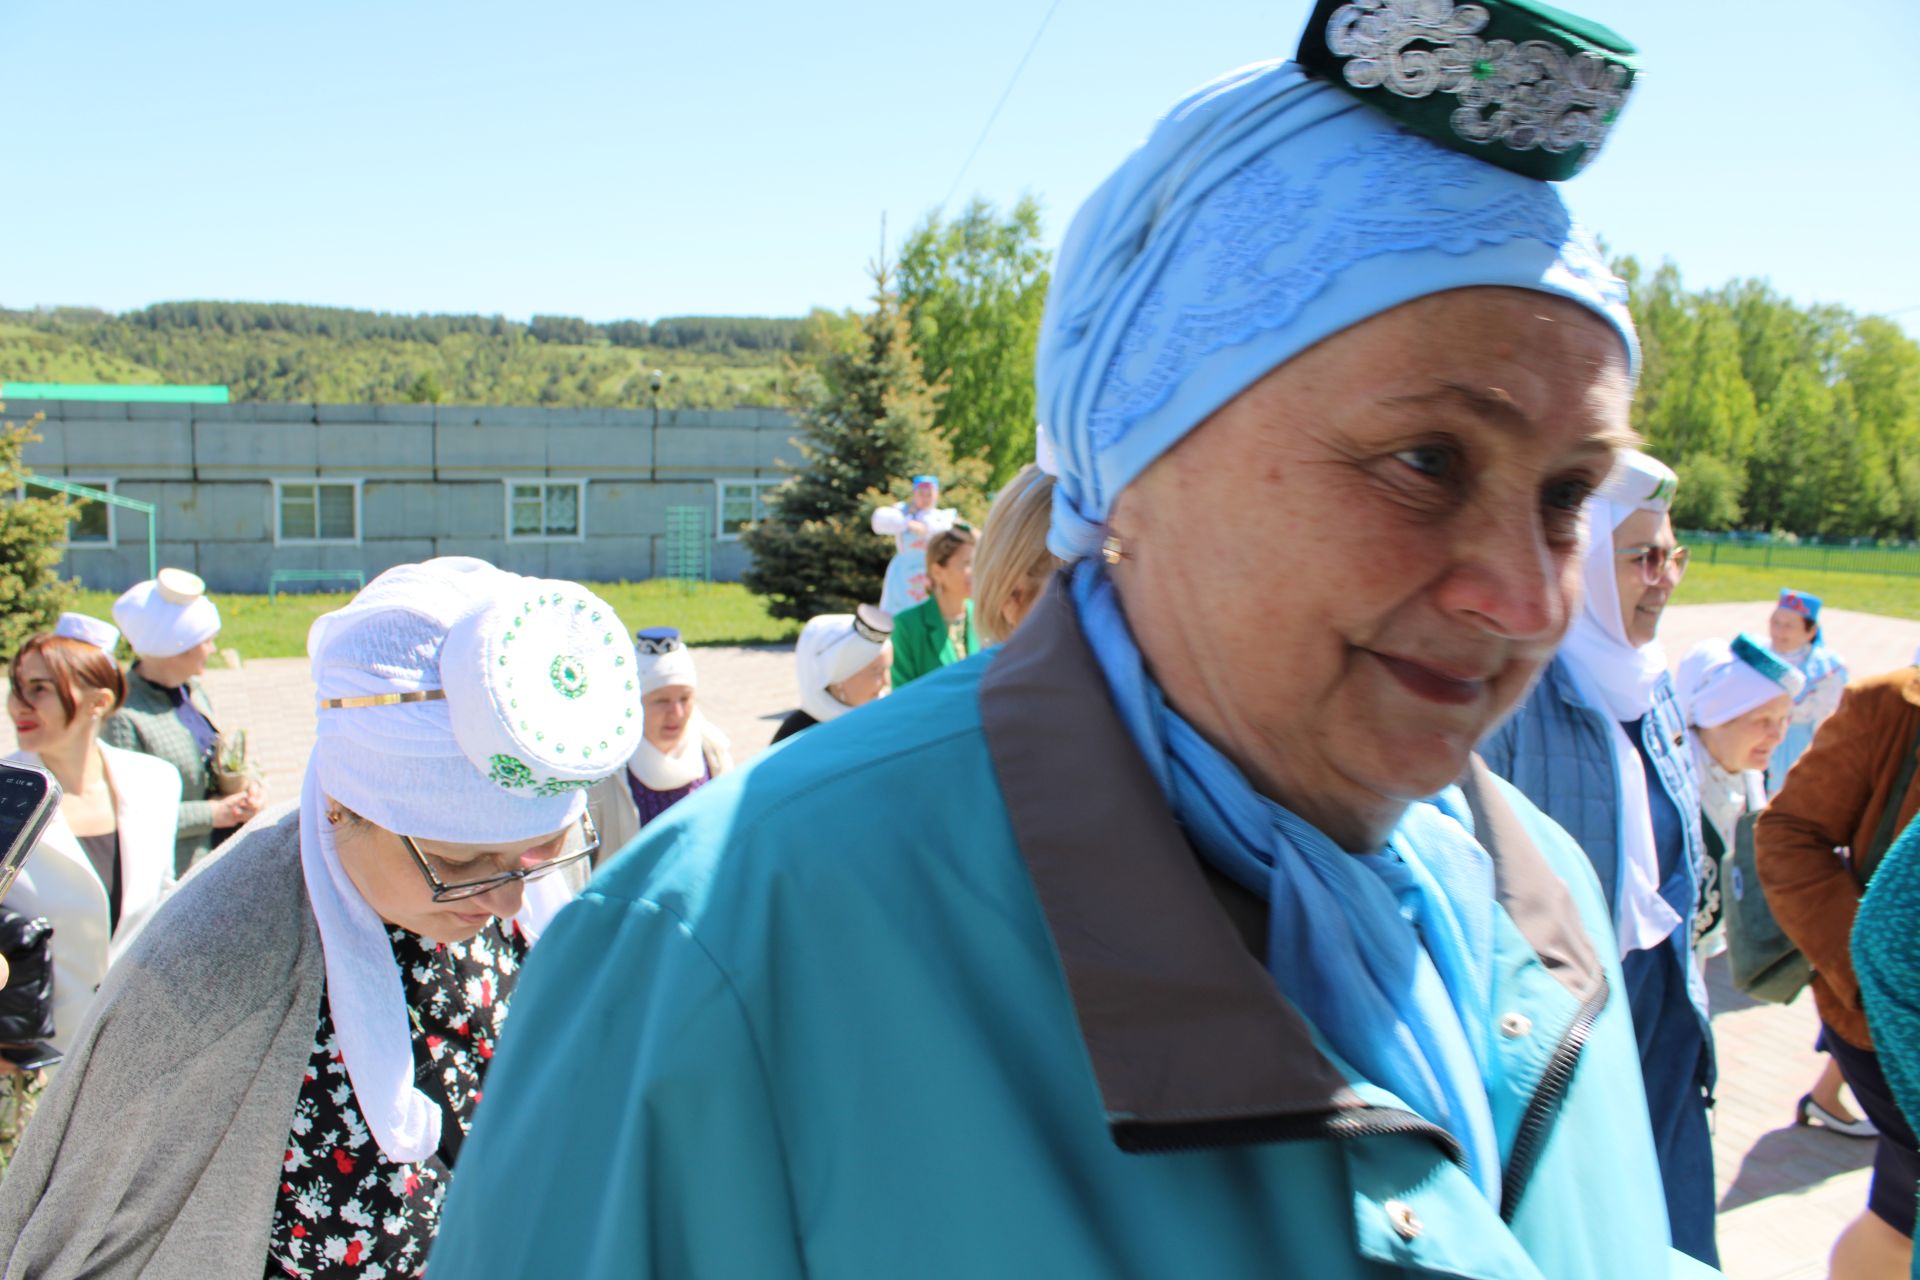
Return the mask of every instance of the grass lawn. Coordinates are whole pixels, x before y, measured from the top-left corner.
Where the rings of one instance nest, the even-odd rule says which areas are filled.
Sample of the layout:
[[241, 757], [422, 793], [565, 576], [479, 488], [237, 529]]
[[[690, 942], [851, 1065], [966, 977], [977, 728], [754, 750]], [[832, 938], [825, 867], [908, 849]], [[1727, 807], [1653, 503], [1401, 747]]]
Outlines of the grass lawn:
[[1783, 586], [1804, 590], [1820, 596], [1827, 605], [1842, 609], [1920, 621], [1920, 577], [1715, 564], [1702, 564], [1696, 557], [1671, 602], [1677, 605], [1774, 600]]
[[[799, 625], [769, 617], [762, 601], [737, 583], [700, 584], [689, 589], [672, 581], [650, 581], [635, 583], [590, 584], [592, 589], [610, 604], [630, 630], [659, 625], [677, 625], [691, 645], [789, 643], [798, 635]], [[214, 594], [224, 622], [218, 644], [237, 649], [245, 659], [305, 656], [306, 635], [314, 618], [342, 606], [351, 598], [349, 594], [283, 593], [275, 603], [263, 595]], [[77, 609], [100, 618], [110, 619], [114, 593], [82, 591]]]

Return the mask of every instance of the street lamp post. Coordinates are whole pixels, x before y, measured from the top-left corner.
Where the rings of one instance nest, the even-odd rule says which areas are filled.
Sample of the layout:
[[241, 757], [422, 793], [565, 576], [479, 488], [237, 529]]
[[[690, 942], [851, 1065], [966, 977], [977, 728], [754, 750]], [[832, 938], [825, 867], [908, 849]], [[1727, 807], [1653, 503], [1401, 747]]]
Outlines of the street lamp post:
[[650, 437], [650, 454], [649, 477], [650, 482], [657, 481], [657, 445], [659, 421], [659, 396], [664, 384], [663, 372], [655, 368], [650, 374], [649, 382], [652, 404], [652, 425]]

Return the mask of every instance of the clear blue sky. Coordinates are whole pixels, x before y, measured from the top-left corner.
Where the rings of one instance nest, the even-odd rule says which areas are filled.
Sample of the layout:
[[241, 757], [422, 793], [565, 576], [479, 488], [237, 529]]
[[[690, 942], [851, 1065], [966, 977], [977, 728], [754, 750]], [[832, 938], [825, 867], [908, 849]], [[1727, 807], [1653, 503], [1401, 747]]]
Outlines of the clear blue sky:
[[[9, 105], [0, 162], [0, 305], [87, 304], [119, 310], [184, 297], [307, 302], [407, 311], [546, 312], [606, 319], [683, 313], [790, 314], [860, 302], [885, 215], [892, 242], [943, 200], [1051, 0], [975, 0], [971, 3], [549, 0], [526, 2], [89, 3], [84, 0], [6, 0], [0, 11]], [[1640, 44], [1648, 71], [1605, 157], [1569, 187], [1575, 206], [1615, 249], [1678, 262], [1691, 286], [1764, 275], [1791, 297], [1889, 313], [1920, 334], [1920, 79], [1906, 70], [1920, 41], [1920, 2], [1891, 0], [1584, 0], [1577, 6]], [[1230, 67], [1292, 52], [1309, 0], [1063, 0], [959, 192], [1003, 202], [1034, 193], [1054, 244], [1079, 203], [1182, 91]]]

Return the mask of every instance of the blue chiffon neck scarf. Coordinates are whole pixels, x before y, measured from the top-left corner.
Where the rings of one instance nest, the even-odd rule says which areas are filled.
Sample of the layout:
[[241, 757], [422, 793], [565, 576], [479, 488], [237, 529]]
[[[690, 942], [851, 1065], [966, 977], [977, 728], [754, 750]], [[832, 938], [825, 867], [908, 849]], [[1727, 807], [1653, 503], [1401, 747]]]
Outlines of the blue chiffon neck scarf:
[[1494, 919], [1494, 875], [1491, 860], [1470, 834], [1471, 818], [1457, 788], [1410, 807], [1380, 853], [1353, 855], [1283, 806], [1257, 793], [1238, 770], [1167, 705], [1132, 639], [1103, 563], [1083, 560], [1073, 574], [1074, 605], [1123, 721], [1201, 857], [1270, 904], [1267, 966], [1281, 993], [1298, 1008], [1347, 1066], [1459, 1140], [1475, 1185], [1498, 1207], [1502, 1170], [1484, 1074], [1492, 1053], [1491, 971]]

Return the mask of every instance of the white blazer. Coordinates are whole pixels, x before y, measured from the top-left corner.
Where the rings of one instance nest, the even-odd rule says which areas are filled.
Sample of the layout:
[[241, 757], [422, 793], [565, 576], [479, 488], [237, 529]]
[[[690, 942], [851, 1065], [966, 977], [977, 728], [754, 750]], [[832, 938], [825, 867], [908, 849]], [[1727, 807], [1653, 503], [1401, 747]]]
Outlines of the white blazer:
[[[109, 893], [63, 815], [56, 813], [5, 899], [5, 905], [29, 916], [45, 916], [53, 926], [55, 1047], [67, 1049], [112, 961], [131, 940], [173, 883], [173, 856], [182, 786], [180, 772], [164, 759], [100, 744], [115, 809], [122, 885], [120, 924], [109, 936]], [[20, 751], [7, 759], [44, 768], [37, 753]]]

